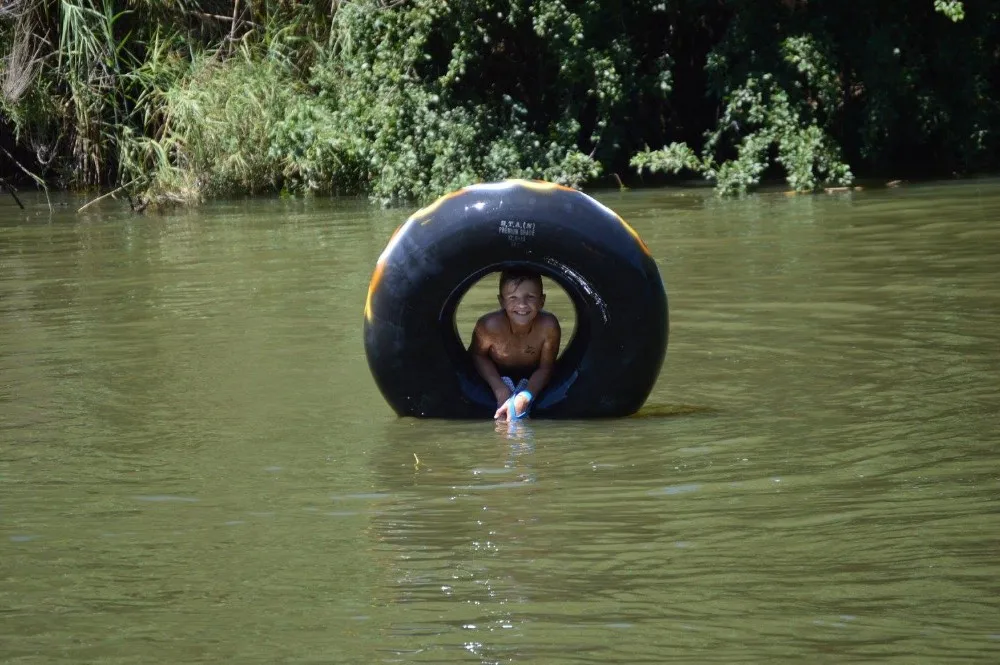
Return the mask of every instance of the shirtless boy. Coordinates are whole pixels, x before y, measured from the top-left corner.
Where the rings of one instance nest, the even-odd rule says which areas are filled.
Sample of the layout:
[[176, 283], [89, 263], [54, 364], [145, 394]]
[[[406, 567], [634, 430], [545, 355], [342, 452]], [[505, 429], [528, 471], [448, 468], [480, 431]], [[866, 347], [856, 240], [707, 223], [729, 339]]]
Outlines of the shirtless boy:
[[[501, 273], [498, 299], [502, 309], [482, 316], [475, 326], [470, 351], [476, 369], [493, 391], [498, 407], [494, 417], [503, 420], [523, 417], [534, 399], [548, 384], [559, 349], [561, 330], [557, 319], [553, 314], [542, 311], [545, 301], [541, 279], [537, 273], [520, 270], [508, 270]], [[514, 386], [527, 383], [515, 394], [504, 380], [507, 376]]]

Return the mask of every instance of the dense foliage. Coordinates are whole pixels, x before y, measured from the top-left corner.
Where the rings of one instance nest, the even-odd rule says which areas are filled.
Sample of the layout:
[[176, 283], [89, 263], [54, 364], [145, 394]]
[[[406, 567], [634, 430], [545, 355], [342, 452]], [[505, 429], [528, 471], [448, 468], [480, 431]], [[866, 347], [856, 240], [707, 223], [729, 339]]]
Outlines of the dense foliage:
[[1000, 155], [1000, 0], [878, 0], [852, 4], [826, 0], [462, 0], [298, 0], [7, 0], [0, 8], [0, 131], [0, 175], [29, 170], [52, 183], [74, 186], [117, 185], [154, 200], [186, 200], [263, 191], [361, 193], [383, 202], [425, 199], [472, 182], [515, 176], [542, 178], [577, 186], [613, 175], [628, 181], [647, 171], [709, 178], [721, 192], [740, 193], [775, 175], [797, 190], [851, 182], [854, 173], [894, 176], [937, 175], [997, 168]]

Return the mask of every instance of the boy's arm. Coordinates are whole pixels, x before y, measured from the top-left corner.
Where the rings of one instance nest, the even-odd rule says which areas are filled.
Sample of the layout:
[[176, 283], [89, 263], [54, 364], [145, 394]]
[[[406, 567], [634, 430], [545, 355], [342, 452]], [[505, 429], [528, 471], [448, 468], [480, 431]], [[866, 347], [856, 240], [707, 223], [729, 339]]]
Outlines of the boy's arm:
[[510, 390], [504, 383], [495, 364], [489, 357], [489, 352], [491, 345], [484, 323], [481, 319], [475, 326], [470, 351], [473, 363], [478, 373], [489, 385], [499, 406], [510, 397]]
[[[540, 360], [538, 368], [529, 377], [527, 389], [533, 400], [548, 383], [553, 370], [559, 347], [561, 332], [557, 319], [552, 317], [551, 322], [546, 328], [540, 352]], [[511, 419], [522, 415], [529, 406], [529, 399], [519, 393], [513, 397], [512, 404], [501, 404], [495, 415], [495, 418]]]
[[551, 376], [558, 353], [561, 335], [561, 330], [557, 319], [552, 316], [551, 325], [546, 327], [545, 334], [540, 351], [539, 367], [529, 377], [527, 390], [535, 397], [546, 387]]

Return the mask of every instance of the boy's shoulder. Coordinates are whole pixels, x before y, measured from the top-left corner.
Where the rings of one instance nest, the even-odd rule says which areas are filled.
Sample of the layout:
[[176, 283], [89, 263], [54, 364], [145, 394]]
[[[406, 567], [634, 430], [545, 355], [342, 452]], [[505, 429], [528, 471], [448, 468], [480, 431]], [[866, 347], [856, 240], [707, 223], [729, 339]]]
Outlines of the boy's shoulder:
[[544, 329], [559, 328], [560, 326], [558, 319], [554, 314], [544, 310], [539, 312], [536, 318], [536, 324], [539, 328]]
[[545, 310], [541, 310], [538, 315], [539, 320], [542, 320], [552, 324], [558, 325], [558, 319], [555, 314]]
[[501, 310], [497, 310], [483, 315], [477, 320], [476, 328], [481, 328], [489, 332], [504, 331], [508, 329], [506, 318], [506, 314]]

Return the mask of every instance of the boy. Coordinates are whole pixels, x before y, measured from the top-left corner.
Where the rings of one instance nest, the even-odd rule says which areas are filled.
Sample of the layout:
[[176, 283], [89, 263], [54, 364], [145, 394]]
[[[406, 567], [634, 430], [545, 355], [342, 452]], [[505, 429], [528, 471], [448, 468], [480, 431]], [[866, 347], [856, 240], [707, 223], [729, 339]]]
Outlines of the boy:
[[527, 414], [530, 404], [549, 381], [559, 349], [561, 330], [557, 319], [553, 314], [542, 311], [545, 301], [541, 279], [538, 273], [522, 270], [505, 270], [500, 275], [498, 300], [502, 309], [482, 316], [475, 326], [470, 351], [476, 369], [493, 391], [498, 407], [494, 417], [501, 420], [522, 418]]

